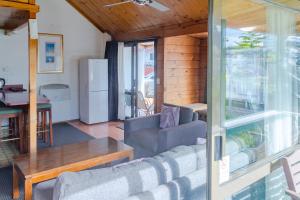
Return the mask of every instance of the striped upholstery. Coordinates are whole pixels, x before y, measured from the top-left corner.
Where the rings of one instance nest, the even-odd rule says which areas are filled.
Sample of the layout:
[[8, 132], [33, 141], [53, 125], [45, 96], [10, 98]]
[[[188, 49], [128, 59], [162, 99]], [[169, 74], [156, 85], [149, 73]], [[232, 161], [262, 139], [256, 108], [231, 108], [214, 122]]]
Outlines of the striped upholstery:
[[[205, 185], [206, 180], [205, 175], [206, 175], [205, 158], [205, 148], [199, 148], [199, 146], [178, 146], [178, 147], [154, 157], [141, 159], [109, 168], [90, 170], [74, 173], [70, 172], [64, 173], [57, 178], [54, 188], [53, 195], [46, 198], [42, 198], [42, 191], [36, 190], [34, 193], [35, 199], [44, 200], [48, 199], [59, 200], [80, 200], [84, 199], [95, 200], [121, 200], [129, 198], [133, 200], [137, 198], [141, 195], [147, 199], [146, 196], [157, 196], [158, 200], [161, 195], [168, 196], [173, 200], [173, 197], [182, 197], [189, 196], [188, 193], [195, 192], [194, 189]], [[186, 188], [185, 180], [190, 179], [193, 184], [193, 187]], [[48, 183], [42, 183], [37, 185], [38, 188], [46, 188], [42, 185]], [[195, 176], [200, 179], [191, 179]], [[204, 151], [204, 153], [200, 153], [199, 151]], [[200, 158], [199, 156], [204, 156], [204, 158]]]
[[193, 172], [185, 176], [176, 179], [166, 184], [160, 186], [152, 190], [137, 194], [126, 199], [127, 200], [183, 200], [181, 199], [188, 200], [206, 200], [206, 167], [201, 169]]

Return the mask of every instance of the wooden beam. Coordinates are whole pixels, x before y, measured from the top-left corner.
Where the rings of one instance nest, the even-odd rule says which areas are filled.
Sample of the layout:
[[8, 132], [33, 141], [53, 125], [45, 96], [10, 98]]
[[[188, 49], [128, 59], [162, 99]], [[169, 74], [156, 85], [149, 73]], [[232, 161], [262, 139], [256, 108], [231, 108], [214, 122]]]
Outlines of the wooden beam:
[[189, 34], [189, 36], [197, 38], [208, 38], [208, 32], [203, 32], [201, 33]]
[[[38, 58], [38, 41], [39, 40], [30, 38], [30, 29], [28, 26], [29, 30], [28, 40], [29, 42], [29, 99], [29, 148], [29, 152], [32, 153], [36, 153], [37, 149], [37, 98], [36, 81], [36, 77]], [[36, 19], [36, 14], [34, 13], [30, 13], [30, 19]]]
[[35, 13], [39, 12], [39, 6], [37, 5], [30, 4], [26, 3], [16, 2], [5, 0], [0, 0], [0, 7], [5, 7], [12, 8], [20, 10], [25, 10], [30, 12], [31, 13]]
[[207, 32], [208, 28], [208, 24], [206, 19], [205, 21], [201, 21], [197, 22], [183, 24], [170, 26], [161, 27], [157, 27], [140, 31], [130, 32], [126, 33], [122, 33], [114, 35], [114, 39], [118, 40], [119, 41], [124, 41], [137, 40], [150, 38], [159, 37], [167, 37], [183, 35]]

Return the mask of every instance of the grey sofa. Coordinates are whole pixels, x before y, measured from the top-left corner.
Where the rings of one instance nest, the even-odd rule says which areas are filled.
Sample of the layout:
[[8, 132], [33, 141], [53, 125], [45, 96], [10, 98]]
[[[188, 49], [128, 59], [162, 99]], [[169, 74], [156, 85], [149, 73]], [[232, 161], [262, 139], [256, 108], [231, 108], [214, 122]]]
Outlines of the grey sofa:
[[151, 116], [129, 119], [125, 120], [124, 125], [124, 137], [125, 143], [131, 146], [135, 149], [135, 158], [139, 158], [153, 156], [179, 145], [192, 145], [196, 144], [198, 138], [206, 138], [207, 128], [206, 122], [199, 120], [197, 115], [192, 109], [184, 107], [180, 107], [180, 115], [179, 126], [171, 128], [160, 129], [160, 114], [156, 114]]
[[123, 164], [108, 168], [90, 170], [79, 172], [69, 172], [61, 174], [56, 180], [40, 183], [34, 188], [33, 197], [34, 200], [197, 200], [205, 199], [206, 193], [206, 145], [194, 145], [192, 146], [178, 146], [169, 151], [160, 154], [152, 158], [145, 158], [136, 160]]

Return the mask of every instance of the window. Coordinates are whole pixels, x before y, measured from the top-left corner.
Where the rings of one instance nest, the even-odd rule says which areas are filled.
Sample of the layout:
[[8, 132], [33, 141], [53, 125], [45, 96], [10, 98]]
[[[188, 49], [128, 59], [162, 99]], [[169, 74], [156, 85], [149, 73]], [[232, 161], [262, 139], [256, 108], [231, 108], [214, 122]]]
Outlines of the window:
[[[299, 103], [299, 91], [298, 87], [299, 83], [300, 55], [300, 39], [297, 27], [297, 21], [300, 15], [296, 12], [267, 3], [248, 0], [227, 0], [222, 2], [225, 6], [223, 10], [224, 17], [221, 20], [222, 53], [221, 54], [221, 69], [224, 73], [221, 76], [221, 93], [220, 97], [221, 107], [221, 127], [224, 128], [226, 136], [225, 154], [230, 157], [230, 172], [232, 173], [253, 163], [265, 159], [291, 147], [298, 143], [299, 121], [298, 123]], [[237, 1], [242, 7], [247, 5], [247, 9], [256, 10], [258, 13], [244, 11], [246, 13], [241, 12], [235, 15], [228, 9], [236, 5]]]

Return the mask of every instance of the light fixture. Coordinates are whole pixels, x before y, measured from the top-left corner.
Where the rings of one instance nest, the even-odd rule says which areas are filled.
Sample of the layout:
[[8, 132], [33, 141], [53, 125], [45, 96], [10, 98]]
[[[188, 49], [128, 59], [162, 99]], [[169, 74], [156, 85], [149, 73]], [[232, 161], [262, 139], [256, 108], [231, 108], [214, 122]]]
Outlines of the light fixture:
[[255, 30], [257, 28], [254, 26], [250, 26], [252, 27], [244, 27], [240, 28], [241, 31], [250, 32]]

